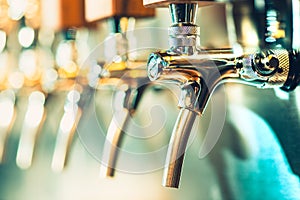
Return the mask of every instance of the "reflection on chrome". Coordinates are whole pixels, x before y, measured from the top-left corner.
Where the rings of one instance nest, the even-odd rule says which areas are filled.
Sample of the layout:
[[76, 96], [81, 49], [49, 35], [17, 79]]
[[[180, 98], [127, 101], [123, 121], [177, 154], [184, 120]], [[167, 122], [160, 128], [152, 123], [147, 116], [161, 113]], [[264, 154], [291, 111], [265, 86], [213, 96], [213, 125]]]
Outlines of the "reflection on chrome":
[[[221, 84], [231, 82], [254, 86], [258, 88], [279, 88], [289, 91], [293, 90], [299, 83], [299, 71], [296, 66], [298, 66], [299, 53], [290, 49], [285, 49], [284, 42], [285, 32], [279, 26], [274, 27], [274, 22], [281, 25], [278, 21], [277, 12], [266, 5], [266, 32], [264, 38], [260, 38], [264, 44], [261, 49], [258, 48], [254, 51], [246, 51], [239, 54], [231, 48], [215, 49], [204, 49], [200, 47], [200, 28], [195, 24], [198, 5], [197, 1], [177, 3], [159, 1], [158, 4], [168, 4], [172, 19], [172, 24], [169, 28], [169, 39], [170, 49], [163, 51], [156, 51], [149, 56], [148, 63], [148, 75], [150, 80], [165, 83], [172, 83], [178, 85], [181, 90], [181, 96], [179, 100], [179, 106], [182, 110], [186, 110], [195, 114], [203, 114], [207, 104], [214, 90]], [[183, 121], [180, 114], [173, 130], [166, 161], [165, 174], [163, 182], [165, 187], [173, 187], [178, 188], [179, 186], [185, 150], [188, 140], [188, 135], [184, 129], [178, 127], [192, 126], [196, 118], [188, 117]], [[283, 98], [287, 98], [278, 92], [276, 94]], [[144, 0], [145, 4], [150, 3]]]
[[19, 66], [20, 71], [23, 73], [26, 78], [32, 81], [35, 81], [39, 79], [40, 77], [40, 72], [41, 70], [38, 65], [38, 56], [39, 56], [35, 50], [28, 49], [30, 50], [26, 50], [22, 51], [20, 55]]
[[33, 28], [29, 27], [22, 27], [19, 32], [18, 37], [19, 43], [20, 43], [22, 47], [27, 48], [31, 46], [33, 42], [35, 37], [35, 33]]
[[[113, 27], [116, 27], [113, 33], [113, 38], [111, 35], [107, 40], [107, 45], [105, 42], [105, 56], [107, 60], [103, 67], [99, 65], [94, 65], [92, 70], [96, 72], [100, 72], [100, 77], [95, 78], [97, 79], [100, 86], [110, 86], [115, 87], [115, 92], [113, 98], [113, 111], [114, 109], [113, 117], [109, 125], [103, 149], [102, 160], [100, 171], [100, 176], [103, 177], [107, 176], [112, 178], [114, 175], [118, 157], [119, 149], [130, 119], [134, 114], [137, 107], [144, 93], [145, 88], [149, 85], [146, 69], [144, 67], [146, 60], [138, 62], [132, 62], [128, 57], [128, 43], [127, 32], [128, 28], [133, 27], [135, 21], [124, 17], [120, 18], [116, 17], [111, 19]], [[91, 81], [96, 81], [92, 76]]]
[[124, 108], [121, 108], [121, 110], [115, 112], [116, 118], [114, 116], [110, 123], [107, 133], [106, 138], [103, 149], [102, 163], [100, 169], [100, 177], [113, 177], [115, 173], [116, 162], [117, 162], [119, 148], [122, 141], [122, 138], [127, 125], [130, 118], [130, 114], [128, 110]]

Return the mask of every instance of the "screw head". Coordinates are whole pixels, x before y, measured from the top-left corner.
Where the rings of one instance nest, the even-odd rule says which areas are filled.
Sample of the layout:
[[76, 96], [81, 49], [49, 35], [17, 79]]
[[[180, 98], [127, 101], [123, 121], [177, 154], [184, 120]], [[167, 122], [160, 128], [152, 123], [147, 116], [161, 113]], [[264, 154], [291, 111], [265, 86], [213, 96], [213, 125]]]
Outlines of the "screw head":
[[157, 53], [152, 53], [149, 58], [147, 64], [148, 76], [151, 81], [157, 80], [159, 78], [163, 68], [166, 67], [166, 63], [161, 56]]

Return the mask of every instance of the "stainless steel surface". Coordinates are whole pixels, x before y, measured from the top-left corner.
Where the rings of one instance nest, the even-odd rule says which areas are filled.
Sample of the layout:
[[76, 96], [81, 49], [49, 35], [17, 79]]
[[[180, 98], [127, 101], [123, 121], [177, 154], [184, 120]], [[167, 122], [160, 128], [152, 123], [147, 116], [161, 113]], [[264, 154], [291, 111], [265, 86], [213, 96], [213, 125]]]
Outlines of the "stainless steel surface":
[[117, 162], [118, 154], [117, 156], [122, 141], [124, 132], [127, 128], [129, 117], [130, 119], [130, 114], [128, 110], [124, 108], [120, 108], [122, 109], [117, 111], [118, 116], [117, 118], [113, 117], [111, 121], [107, 132], [106, 139], [104, 144], [103, 151], [102, 164], [100, 170], [100, 176], [103, 177], [113, 177], [115, 173], [115, 170]]
[[[115, 171], [117, 164], [118, 152], [122, 146], [122, 143], [126, 134], [130, 120], [135, 114], [138, 104], [139, 104], [144, 93], [144, 89], [146, 89], [147, 85], [137, 86], [141, 88], [136, 88], [135, 83], [130, 77], [128, 77], [130, 82], [124, 83], [121, 87], [116, 89], [117, 91], [113, 97], [114, 101], [113, 106], [113, 116], [110, 123], [107, 131], [106, 138], [104, 143], [101, 162], [100, 175], [102, 177], [109, 176], [107, 177], [112, 177], [115, 175]], [[116, 78], [115, 76], [111, 78]]]
[[173, 24], [185, 23], [189, 23], [194, 24], [196, 19], [196, 16], [198, 5], [197, 3], [191, 4], [193, 3], [187, 4], [181, 3], [183, 4], [170, 4], [169, 7]]
[[[191, 109], [197, 112], [202, 113], [208, 100], [210, 95], [220, 83], [229, 82], [237, 82], [262, 88], [278, 87], [282, 86], [286, 82], [289, 69], [289, 56], [287, 51], [282, 49], [283, 50], [273, 50], [278, 63], [275, 68], [269, 69], [269, 75], [264, 74], [254, 65], [256, 57], [260, 53], [238, 56], [228, 50], [217, 50], [200, 52], [196, 55], [189, 56], [181, 55], [176, 56], [172, 53], [164, 52], [153, 53], [150, 57], [148, 63], [148, 72], [150, 80], [157, 80], [161, 82], [169, 82], [177, 84], [181, 87], [183, 96], [190, 94], [192, 92], [186, 92], [186, 88], [193, 90], [194, 96], [189, 98], [192, 101], [188, 104], [184, 102], [185, 98], [181, 98], [179, 104], [183, 107]], [[269, 63], [271, 59], [276, 59], [272, 56], [268, 58], [265, 56], [262, 64]], [[203, 96], [201, 93], [206, 93], [207, 98]]]
[[[107, 132], [103, 148], [102, 163], [100, 170], [100, 176], [107, 176], [112, 177], [115, 173], [115, 169], [117, 165], [118, 153], [120, 147], [121, 147], [123, 138], [126, 133], [126, 130], [129, 123], [129, 119], [133, 116], [142, 97], [146, 88], [148, 87], [149, 83], [148, 78], [146, 73], [146, 69], [141, 68], [146, 61], [140, 61], [138, 62], [130, 61], [128, 55], [128, 47], [127, 28], [130, 26], [127, 18], [121, 18], [115, 17], [112, 24], [113, 28], [113, 34], [115, 34], [116, 43], [114, 48], [115, 54], [107, 56], [111, 56], [114, 58], [118, 57], [120, 59], [109, 61], [109, 57], [104, 65], [102, 74], [99, 74], [99, 87], [105, 86], [109, 86], [115, 87], [116, 90], [113, 102], [113, 109], [114, 113]], [[112, 51], [107, 48], [113, 48], [110, 46], [106, 48], [107, 52]]]
[[[113, 115], [107, 131], [106, 138], [104, 143], [101, 162], [100, 174], [101, 178], [107, 176], [112, 178], [115, 174], [115, 170], [117, 165], [118, 153], [120, 149], [128, 128], [129, 121], [135, 114], [138, 104], [139, 104], [144, 93], [144, 89], [148, 86], [146, 85], [136, 87], [137, 82], [134, 81], [142, 81], [144, 78], [132, 80], [132, 77], [127, 77], [127, 83], [126, 81], [116, 88], [115, 96], [114, 94], [113, 99]], [[118, 77], [111, 76], [112, 79], [116, 79]], [[103, 82], [102, 85], [108, 84]]]
[[164, 171], [163, 182], [163, 186], [167, 187], [171, 187], [178, 188], [179, 186], [182, 168], [184, 160], [184, 155], [186, 151], [187, 143], [197, 114], [189, 109], [182, 108], [179, 114], [176, 122], [174, 126], [173, 132], [171, 137], [167, 155], [166, 160], [166, 166]]
[[[195, 32], [190, 26], [195, 26], [194, 19], [191, 19], [190, 14], [194, 17], [194, 11], [197, 5], [189, 3], [181, 4], [176, 4], [170, 3], [170, 12], [173, 20], [173, 24], [170, 29], [169, 33], [169, 37], [172, 41], [169, 50], [156, 52], [151, 54], [148, 61], [148, 72], [149, 78], [153, 81], [158, 81], [164, 83], [173, 83], [178, 85], [181, 89], [181, 97], [179, 101], [179, 107], [193, 111], [197, 113], [202, 114], [206, 106], [211, 95], [219, 84], [227, 82], [233, 82], [255, 86], [259, 88], [282, 87], [289, 79], [288, 75], [292, 69], [290, 61], [292, 57], [291, 53], [284, 49], [276, 43], [273, 50], [270, 48], [274, 43], [267, 38], [263, 38], [268, 48], [265, 52], [259, 52], [252, 54], [236, 53], [233, 48], [231, 54], [230, 51], [217, 49], [213, 50], [203, 50], [199, 48], [200, 43], [192, 39], [199, 37], [199, 33]], [[166, 186], [174, 187], [178, 187], [180, 174], [181, 170], [170, 170], [164, 178], [166, 183], [170, 180], [176, 180], [174, 184], [166, 184]], [[180, 147], [171, 140], [169, 148], [172, 152], [167, 155], [176, 155], [176, 152], [180, 151]], [[170, 156], [166, 160], [168, 170], [174, 168], [169, 160]], [[182, 165], [183, 155], [181, 157], [177, 157], [178, 161], [177, 165]], [[266, 6], [266, 19], [271, 20], [268, 14], [269, 8]], [[268, 20], [266, 26], [266, 31], [270, 31], [269, 22]], [[184, 31], [172, 31], [175, 26]], [[173, 131], [173, 135], [178, 134], [177, 131]], [[178, 40], [178, 47], [174, 41]], [[186, 140], [181, 142], [186, 145]], [[175, 126], [173, 130], [178, 130]], [[175, 167], [181, 169], [182, 166]], [[194, 5], [194, 9], [190, 8]], [[187, 20], [189, 24], [185, 24]], [[193, 121], [186, 124], [193, 123]]]
[[193, 23], [195, 23], [198, 4], [195, 3], [191, 4], [170, 4], [169, 7], [173, 24], [169, 29], [169, 43], [171, 51], [184, 53], [188, 55], [191, 55], [195, 53], [197, 47], [200, 43], [200, 39], [199, 37], [200, 33], [200, 29]]
[[[275, 87], [282, 86], [287, 79], [288, 67], [288, 55], [287, 51], [281, 50], [280, 54], [278, 54], [278, 58], [280, 59], [278, 67], [282, 68], [284, 71], [274, 73], [270, 76], [260, 76], [259, 74], [252, 65], [253, 59], [256, 56], [249, 55], [245, 57], [236, 58], [232, 57], [230, 59], [230, 54], [224, 55], [225, 52], [218, 54], [222, 57], [226, 57], [227, 61], [223, 58], [221, 59], [217, 59], [218, 55], [212, 55], [208, 52], [207, 54], [189, 57], [187, 56], [179, 56], [177, 57], [171, 54], [158, 54], [150, 56], [148, 68], [151, 79], [163, 82], [172, 82], [179, 85], [181, 88], [181, 97], [179, 101], [179, 106], [184, 109], [188, 109], [199, 114], [202, 114], [212, 93], [220, 83], [229, 82], [233, 82], [251, 85], [261, 88]], [[170, 171], [165, 179], [176, 179], [179, 175], [180, 171]], [[170, 151], [174, 151], [173, 154], [178, 151], [178, 146], [171, 141], [170, 144]], [[166, 186], [177, 187], [179, 183], [175, 184], [166, 184]], [[182, 164], [181, 157], [178, 157], [178, 165]], [[153, 73], [154, 67], [157, 71]], [[155, 63], [158, 59], [160, 63]], [[173, 134], [178, 134], [175, 130]], [[215, 57], [215, 59], [210, 59], [211, 57]], [[152, 75], [156, 73], [156, 77]], [[194, 123], [193, 122], [185, 122], [187, 123]], [[178, 129], [175, 126], [174, 130]], [[184, 144], [187, 141], [183, 140]], [[170, 163], [168, 160], [166, 163]]]

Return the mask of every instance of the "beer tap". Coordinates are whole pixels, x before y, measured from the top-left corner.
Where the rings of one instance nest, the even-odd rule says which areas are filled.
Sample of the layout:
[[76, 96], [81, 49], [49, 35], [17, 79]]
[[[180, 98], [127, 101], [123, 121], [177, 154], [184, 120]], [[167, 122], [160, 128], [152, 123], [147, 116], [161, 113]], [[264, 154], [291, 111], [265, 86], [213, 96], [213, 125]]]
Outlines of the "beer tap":
[[[129, 17], [142, 18], [154, 16], [154, 9], [148, 9], [144, 8], [141, 1], [132, 0], [128, 1], [111, 0], [100, 7], [101, 2], [96, 2], [91, 0], [86, 2], [86, 19], [94, 21], [109, 18], [112, 31], [111, 31], [115, 44], [106, 46], [108, 47], [104, 50], [106, 54], [106, 60], [102, 68], [102, 72], [99, 76], [99, 87], [106, 86], [111, 86], [115, 88], [115, 94], [113, 97], [113, 108], [114, 110], [113, 117], [108, 128], [101, 159], [102, 163], [100, 171], [100, 176], [106, 176], [110, 177], [114, 176], [117, 163], [118, 153], [130, 119], [134, 114], [146, 88], [149, 86], [148, 82], [147, 72], [144, 67], [147, 60], [142, 60], [134, 61], [129, 58], [128, 53], [129, 48], [128, 47], [127, 29], [130, 23]], [[91, 6], [95, 7], [96, 4], [98, 8], [97, 13]]]
[[291, 90], [300, 84], [299, 53], [282, 47], [270, 47], [252, 52], [238, 52], [233, 49], [205, 49], [200, 47], [200, 32], [199, 27], [195, 24], [198, 5], [205, 6], [215, 2], [197, 1], [179, 1], [171, 0], [160, 1], [144, 0], [144, 6], [163, 6], [168, 5], [171, 15], [173, 24], [169, 27], [169, 40], [170, 48], [165, 51], [160, 51], [150, 54], [147, 65], [149, 80], [165, 83], [172, 83], [176, 84], [181, 88], [181, 92], [178, 105], [180, 107], [180, 111], [172, 133], [167, 154], [166, 163], [163, 180], [163, 185], [167, 187], [173, 187], [178, 188], [179, 186], [186, 148], [190, 133], [197, 115], [202, 115], [211, 96], [214, 90], [220, 85], [227, 82], [233, 82], [253, 86], [264, 89], [267, 88], [286, 88]]
[[77, 52], [76, 40], [76, 30], [71, 28], [67, 29], [69, 30], [64, 31], [64, 40], [59, 44], [56, 56], [57, 61], [59, 78], [56, 84], [56, 92], [61, 92], [66, 93], [64, 108], [64, 113], [59, 123], [52, 161], [51, 166], [52, 170], [57, 171], [62, 171], [65, 167], [72, 142], [74, 134], [76, 129], [76, 125], [79, 121], [81, 116], [81, 109], [79, 103], [81, 97], [82, 89], [80, 86], [76, 87], [76, 77], [79, 71]]
[[77, 76], [79, 75], [80, 69], [79, 62], [81, 62], [80, 57], [81, 53], [78, 44], [77, 39], [80, 37], [78, 33], [86, 27], [93, 27], [90, 22], [88, 24], [84, 18], [84, 1], [80, 1], [60, 0], [56, 1], [48, 0], [42, 0], [41, 6], [43, 11], [42, 16], [43, 25], [47, 28], [55, 31], [57, 37], [60, 40], [55, 51], [55, 63], [57, 76], [52, 93], [59, 96], [63, 95], [65, 99], [63, 109], [63, 113], [59, 121], [59, 125], [56, 134], [56, 138], [51, 165], [52, 170], [56, 172], [61, 172], [66, 166], [76, 130], [76, 126], [80, 120], [81, 117], [83, 101], [85, 101], [85, 94], [83, 94], [83, 90], [89, 90], [85, 86], [89, 86], [82, 84], [78, 84]]
[[31, 166], [35, 147], [36, 140], [46, 116], [45, 107], [44, 109], [47, 93], [43, 91], [40, 82], [42, 76], [43, 70], [39, 60], [40, 51], [37, 47], [38, 39], [38, 27], [33, 27], [26, 25], [31, 23], [24, 17], [20, 20], [21, 26], [18, 34], [19, 42], [23, 49], [22, 50], [20, 55], [19, 64], [19, 71], [23, 74], [24, 80], [23, 87], [18, 90], [18, 94], [21, 96], [27, 96], [27, 108], [25, 116], [20, 135], [20, 138], [17, 152], [16, 161], [18, 166], [23, 169], [29, 168]]
[[[232, 16], [233, 17], [236, 30], [237, 41], [245, 48], [248, 46], [258, 46], [262, 49], [283, 48], [297, 53], [300, 46], [299, 39], [300, 32], [299, 21], [300, 17], [299, 10], [299, 1], [295, 0], [287, 0], [283, 1], [277, 0], [267, 0], [260, 3], [256, 1], [234, 1], [228, 2], [232, 8]], [[299, 85], [299, 68], [297, 64], [299, 62], [299, 58], [297, 56], [291, 59], [290, 71], [288, 80], [284, 86], [280, 88], [275, 88], [275, 93], [279, 101], [285, 96], [289, 106], [282, 112], [291, 117], [291, 118], [280, 115], [273, 115], [282, 109], [274, 100], [269, 100], [275, 103], [269, 104], [262, 102], [260, 106], [253, 103], [246, 105], [251, 109], [268, 121], [273, 129], [282, 148], [292, 172], [300, 177], [300, 164], [298, 156], [299, 152], [299, 148], [297, 148], [299, 141], [299, 135], [297, 130], [299, 127], [299, 114], [292, 111], [297, 107], [299, 107], [297, 95], [300, 89], [296, 90], [297, 82]], [[289, 123], [288, 127], [275, 124], [277, 119], [283, 124]], [[253, 36], [257, 38], [257, 43], [253, 42]], [[247, 8], [248, 12], [244, 12], [243, 8]], [[265, 112], [271, 108], [273, 112]], [[288, 93], [283, 91], [292, 91]], [[256, 109], [256, 107], [260, 107], [260, 109]], [[266, 115], [263, 113], [269, 113]]]
[[[41, 41], [41, 30], [44, 28], [41, 24], [42, 19], [41, 15], [41, 1], [33, 0], [28, 0], [21, 15], [17, 15], [18, 12], [12, 12], [15, 18], [20, 17], [19, 21], [20, 23], [20, 28], [18, 32], [18, 40], [21, 47], [21, 52], [19, 56], [18, 69], [12, 78], [11, 77], [13, 86], [18, 93], [17, 98], [23, 99], [25, 96], [27, 99], [27, 108], [21, 130], [16, 158], [16, 162], [19, 167], [23, 169], [29, 168], [32, 164], [36, 143], [39, 134], [46, 118], [46, 103], [48, 94], [52, 92], [54, 82], [56, 82], [56, 73], [53, 68], [52, 59], [49, 55], [50, 47], [52, 42], [51, 38], [47, 38], [47, 44]], [[18, 5], [13, 4], [16, 6], [16, 10], [18, 11]]]
[[29, 168], [31, 166], [32, 162], [35, 145], [38, 134], [45, 118], [45, 108], [44, 110], [45, 97], [44, 93], [43, 93], [39, 91], [32, 91], [28, 98], [28, 102], [27, 111], [26, 111], [24, 123], [22, 127], [20, 139], [16, 158], [17, 164], [20, 168], [25, 169]]
[[114, 176], [118, 153], [124, 135], [130, 119], [134, 114], [141, 99], [144, 91], [147, 87], [148, 78], [145, 70], [141, 68], [141, 62], [137, 67], [129, 61], [127, 56], [128, 42], [126, 36], [126, 30], [120, 30], [120, 27], [126, 27], [127, 19], [125, 18], [121, 19], [115, 18], [113, 22], [117, 28], [115, 32], [116, 36], [123, 40], [118, 42], [125, 44], [121, 47], [117, 47], [120, 52], [118, 52], [121, 58], [121, 62], [117, 61], [108, 62], [105, 67], [110, 73], [109, 77], [100, 77], [99, 85], [107, 85], [112, 84], [112, 86], [116, 86], [116, 90], [113, 101], [114, 110], [113, 117], [108, 128], [103, 150], [102, 164], [100, 171], [101, 176]]

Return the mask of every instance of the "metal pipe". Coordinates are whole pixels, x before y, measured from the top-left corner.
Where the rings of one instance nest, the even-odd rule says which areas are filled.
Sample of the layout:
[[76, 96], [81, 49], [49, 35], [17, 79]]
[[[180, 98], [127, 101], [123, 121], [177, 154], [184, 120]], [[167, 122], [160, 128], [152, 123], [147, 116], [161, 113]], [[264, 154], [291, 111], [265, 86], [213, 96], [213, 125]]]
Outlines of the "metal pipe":
[[193, 111], [186, 109], [182, 108], [177, 118], [172, 134], [170, 141], [166, 159], [166, 164], [164, 170], [163, 182], [163, 186], [167, 187], [171, 187], [178, 188], [179, 186], [182, 168], [184, 160], [184, 157], [188, 141], [197, 113]]
[[[175, 8], [188, 8], [189, 6], [179, 5], [170, 5], [170, 11], [174, 22], [180, 22], [171, 26], [169, 30], [170, 50], [157, 52], [150, 55], [147, 66], [149, 79], [153, 81], [166, 82], [178, 84], [181, 88], [181, 97], [179, 101], [179, 107], [184, 110], [195, 113], [191, 116], [198, 114], [202, 114], [212, 93], [217, 86], [224, 82], [238, 82], [244, 84], [253, 85], [260, 88], [277, 87], [283, 86], [288, 79], [288, 75], [290, 70], [290, 58], [292, 54], [284, 49], [271, 49], [263, 51], [258, 51], [253, 53], [236, 55], [233, 50], [204, 50], [199, 48], [200, 44], [197, 40], [199, 36], [199, 28], [193, 24], [181, 23], [181, 21], [192, 21], [188, 15], [185, 19], [184, 15], [188, 13], [183, 10], [182, 13], [177, 12]], [[182, 166], [184, 158], [184, 153], [191, 128], [194, 121], [194, 117], [190, 117], [181, 111], [173, 131], [166, 161], [166, 167], [164, 175], [163, 185], [169, 187], [178, 187], [180, 179]], [[181, 120], [188, 120], [184, 122]]]
[[197, 3], [193, 3], [189, 4], [185, 3], [179, 3], [175, 4], [170, 4], [169, 7], [173, 24], [185, 23], [189, 23], [194, 24], [196, 20], [196, 16], [198, 5]]
[[[181, 170], [184, 158], [184, 153], [190, 130], [194, 119], [184, 115], [183, 110], [199, 114], [203, 113], [210, 96], [218, 85], [225, 82], [237, 82], [243, 84], [255, 86], [259, 88], [276, 88], [280, 87], [285, 90], [290, 91], [300, 84], [300, 70], [299, 65], [300, 57], [298, 52], [291, 51], [291, 47], [293, 36], [291, 28], [293, 19], [298, 20], [299, 16], [299, 11], [295, 13], [295, 18], [292, 17], [291, 5], [300, 5], [291, 0], [281, 1], [277, 0], [253, 1], [223, 1], [233, 3], [233, 14], [239, 42], [246, 46], [248, 41], [252, 46], [245, 47], [259, 47], [253, 39], [253, 35], [249, 27], [249, 23], [252, 24], [259, 39], [261, 50], [254, 51], [249, 49], [246, 53], [220, 50], [207, 50], [200, 48], [200, 29], [195, 24], [195, 20], [197, 4], [201, 5], [201, 1], [192, 1], [184, 0], [180, 1], [172, 0], [144, 0], [144, 5], [152, 7], [156, 5], [161, 6], [169, 5], [169, 8], [172, 20], [172, 24], [169, 29], [169, 40], [170, 46], [169, 50], [156, 52], [151, 54], [148, 60], [148, 75], [150, 80], [165, 83], [173, 83], [178, 85], [181, 89], [181, 96], [179, 102], [179, 106], [181, 111], [173, 131], [167, 156], [165, 174], [163, 184], [169, 187], [178, 187], [180, 178]], [[298, 6], [295, 10], [300, 10]]]
[[130, 118], [130, 114], [128, 110], [124, 108], [121, 111], [117, 112], [117, 117], [113, 117], [113, 118], [110, 123], [107, 133], [106, 138], [104, 145], [103, 151], [102, 164], [100, 170], [100, 176], [103, 177], [113, 177], [115, 173], [115, 170], [120, 146], [124, 136], [124, 131], [127, 127], [128, 121]]
[[[133, 63], [128, 61], [128, 43], [126, 35], [126, 30], [129, 24], [127, 18], [123, 18], [115, 17], [112, 22], [116, 36], [115, 55], [109, 55], [112, 57], [118, 56], [121, 58], [121, 62], [107, 62], [104, 66], [104, 70], [109, 71], [109, 77], [101, 77], [100, 75], [99, 85], [103, 86], [108, 85], [113, 85], [117, 84], [116, 92], [113, 100], [114, 102], [114, 116], [110, 123], [104, 145], [102, 156], [102, 164], [100, 170], [100, 177], [106, 176], [110, 177], [114, 176], [116, 166], [120, 147], [125, 134], [125, 130], [129, 123], [129, 119], [134, 113], [143, 95], [145, 88], [149, 85], [146, 69], [131, 68]], [[111, 81], [112, 80], [118, 80], [116, 81]]]
[[128, 85], [129, 89], [128, 87], [124, 92], [121, 88], [117, 90], [116, 94], [114, 97], [114, 115], [110, 123], [107, 133], [102, 155], [102, 164], [100, 170], [100, 176], [103, 177], [107, 176], [108, 177], [113, 177], [115, 173], [115, 170], [119, 153], [119, 149], [122, 144], [122, 141], [125, 135], [125, 131], [129, 123], [129, 119], [134, 113], [140, 101], [146, 86], [140, 86], [139, 88], [135, 88], [134, 85], [130, 85], [130, 83], [124, 83]]

